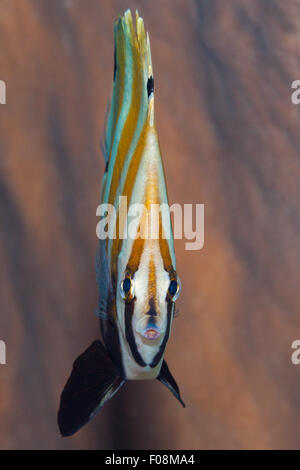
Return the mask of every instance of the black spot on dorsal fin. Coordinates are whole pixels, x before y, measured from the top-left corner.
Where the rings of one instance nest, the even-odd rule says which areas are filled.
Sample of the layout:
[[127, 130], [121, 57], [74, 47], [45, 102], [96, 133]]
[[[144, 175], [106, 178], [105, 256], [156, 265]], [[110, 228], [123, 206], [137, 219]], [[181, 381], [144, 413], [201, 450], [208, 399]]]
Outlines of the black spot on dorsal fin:
[[147, 89], [148, 99], [150, 96], [154, 91], [154, 81], [153, 76], [151, 76], [148, 78], [147, 85]]
[[114, 82], [116, 78], [117, 67], [117, 63], [116, 50], [116, 46], [114, 49]]

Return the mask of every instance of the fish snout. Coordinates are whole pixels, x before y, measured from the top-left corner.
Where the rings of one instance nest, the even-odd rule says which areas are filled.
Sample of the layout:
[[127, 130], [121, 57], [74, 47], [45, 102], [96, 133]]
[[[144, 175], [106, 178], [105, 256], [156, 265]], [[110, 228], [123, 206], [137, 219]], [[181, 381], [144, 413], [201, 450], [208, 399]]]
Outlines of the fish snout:
[[140, 317], [135, 326], [136, 332], [140, 334], [144, 338], [148, 340], [155, 340], [159, 338], [163, 333], [160, 316], [158, 312], [157, 313], [152, 311], [150, 316], [148, 312]]
[[149, 340], [153, 340], [157, 339], [161, 336], [161, 332], [160, 328], [156, 325], [152, 325], [154, 324], [150, 325], [149, 327], [149, 325], [143, 330], [142, 335], [145, 338]]

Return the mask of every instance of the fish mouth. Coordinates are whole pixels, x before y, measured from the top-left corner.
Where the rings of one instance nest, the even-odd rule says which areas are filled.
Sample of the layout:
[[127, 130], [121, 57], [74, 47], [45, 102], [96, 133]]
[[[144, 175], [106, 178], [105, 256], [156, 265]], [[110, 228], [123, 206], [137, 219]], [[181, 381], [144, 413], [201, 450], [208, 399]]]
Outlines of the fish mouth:
[[156, 326], [148, 326], [143, 330], [142, 335], [145, 338], [149, 340], [154, 340], [160, 337], [161, 336], [161, 332], [159, 328]]

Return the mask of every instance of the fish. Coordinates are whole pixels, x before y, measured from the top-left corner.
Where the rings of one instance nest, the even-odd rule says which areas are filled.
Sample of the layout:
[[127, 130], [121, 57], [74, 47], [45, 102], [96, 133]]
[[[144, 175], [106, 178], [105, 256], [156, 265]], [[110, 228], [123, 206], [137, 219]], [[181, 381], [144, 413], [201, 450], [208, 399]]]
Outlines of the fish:
[[[161, 211], [156, 219], [151, 215], [151, 207], [159, 205], [169, 208], [165, 176], [154, 115], [154, 83], [149, 35], [145, 31], [144, 22], [137, 11], [135, 26], [130, 9], [117, 19], [114, 26], [114, 64], [112, 97], [106, 124], [104, 148], [105, 168], [102, 185], [101, 204], [114, 207], [119, 217], [108, 216], [109, 232], [112, 236], [99, 240], [96, 262], [96, 275], [99, 297], [98, 314], [103, 343], [99, 338], [84, 352], [75, 361], [69, 378], [62, 392], [58, 414], [58, 426], [62, 436], [71, 436], [93, 418], [127, 381], [157, 379], [168, 388], [180, 403], [185, 406], [180, 394], [179, 388], [169, 369], [164, 356], [174, 317], [175, 303], [181, 291], [181, 283], [177, 273], [170, 211]], [[129, 211], [135, 204], [142, 207], [139, 216], [135, 217]], [[125, 230], [133, 221], [133, 236], [124, 236]], [[156, 236], [149, 236], [156, 221], [157, 228]], [[128, 207], [124, 209], [122, 201], [128, 201]]]

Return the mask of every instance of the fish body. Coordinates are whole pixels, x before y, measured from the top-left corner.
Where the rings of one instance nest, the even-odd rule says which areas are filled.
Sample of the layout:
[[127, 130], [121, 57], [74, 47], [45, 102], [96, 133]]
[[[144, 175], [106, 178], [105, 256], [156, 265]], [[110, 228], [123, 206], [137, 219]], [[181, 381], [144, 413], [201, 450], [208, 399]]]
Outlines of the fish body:
[[[176, 272], [176, 263], [165, 179], [154, 116], [154, 84], [149, 37], [145, 32], [143, 20], [136, 13], [136, 30], [129, 10], [116, 21], [114, 30], [115, 42], [115, 58], [112, 100], [106, 126], [104, 154], [106, 165], [102, 188], [101, 204], [115, 207], [115, 215], [109, 214], [107, 218], [109, 238], [99, 240], [96, 268], [99, 297], [99, 319], [104, 345], [98, 339], [75, 361], [71, 375], [63, 391], [58, 416], [58, 422], [62, 435], [71, 435], [92, 418], [108, 399], [112, 397], [127, 380], [148, 380], [156, 378], [166, 385], [183, 405], [178, 387], [163, 358], [174, 315], [175, 301], [180, 291], [180, 282]], [[151, 210], [160, 206], [166, 209], [158, 212]]]

